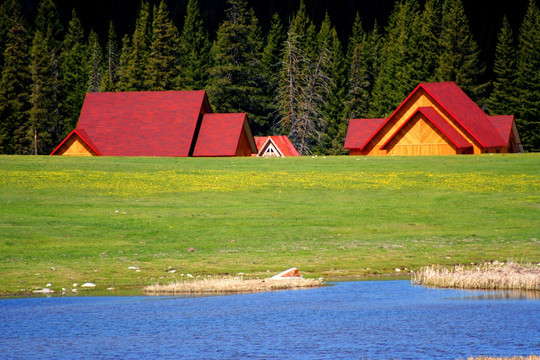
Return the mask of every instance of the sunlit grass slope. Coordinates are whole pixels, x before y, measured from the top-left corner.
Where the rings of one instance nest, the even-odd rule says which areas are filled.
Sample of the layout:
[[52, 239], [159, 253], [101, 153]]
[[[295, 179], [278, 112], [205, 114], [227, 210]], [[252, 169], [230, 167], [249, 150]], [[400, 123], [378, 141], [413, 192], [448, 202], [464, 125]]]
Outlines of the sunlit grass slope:
[[535, 154], [431, 157], [312, 157], [277, 159], [247, 158], [136, 158], [0, 157], [0, 293], [27, 292], [51, 282], [53, 289], [70, 288], [73, 283], [94, 282], [100, 287], [128, 288], [180, 279], [182, 274], [222, 274], [244, 272], [248, 277], [265, 276], [295, 266], [306, 276], [322, 277], [357, 276], [404, 273], [432, 263], [446, 265], [493, 260], [540, 262], [540, 156]]

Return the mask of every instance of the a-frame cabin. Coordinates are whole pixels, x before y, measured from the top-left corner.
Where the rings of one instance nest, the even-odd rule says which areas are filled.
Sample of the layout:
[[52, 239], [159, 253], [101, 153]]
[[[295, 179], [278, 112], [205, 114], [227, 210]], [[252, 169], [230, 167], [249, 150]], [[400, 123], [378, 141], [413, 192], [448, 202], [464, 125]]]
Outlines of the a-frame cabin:
[[441, 82], [437, 83], [421, 83], [400, 105], [388, 118], [376, 119], [351, 119], [346, 137], [344, 149], [349, 149], [351, 155], [440, 155], [519, 152], [523, 151], [513, 116], [487, 116], [454, 82]]

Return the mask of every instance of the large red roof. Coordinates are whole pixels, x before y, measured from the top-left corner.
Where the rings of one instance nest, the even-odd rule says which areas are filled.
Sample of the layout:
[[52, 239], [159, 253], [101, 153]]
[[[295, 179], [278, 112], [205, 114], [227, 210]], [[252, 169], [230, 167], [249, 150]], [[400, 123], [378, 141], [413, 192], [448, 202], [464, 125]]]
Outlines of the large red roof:
[[292, 144], [289, 139], [286, 135], [281, 135], [279, 136], [264, 136], [254, 137], [259, 155], [263, 147], [270, 141], [277, 147], [281, 155], [286, 157], [289, 156], [301, 156], [296, 149]]
[[[363, 150], [374, 137], [384, 128], [386, 124], [390, 123], [399, 112], [419, 90], [423, 89], [428, 95], [432, 97], [433, 101], [443, 108], [453, 120], [454, 120], [484, 148], [495, 147], [503, 147], [507, 145], [507, 141], [503, 139], [488, 116], [453, 82], [439, 82], [435, 83], [421, 83], [413, 91], [387, 119], [352, 119], [350, 122], [345, 142], [344, 149], [358, 149]], [[460, 143], [462, 136], [455, 136], [454, 131], [449, 129], [450, 124], [442, 125], [446, 120], [439, 116], [435, 117], [431, 116], [430, 120], [456, 145], [455, 141], [459, 138]], [[445, 132], [440, 126], [444, 126]]]
[[345, 149], [363, 149], [381, 126], [384, 124], [386, 119], [382, 118], [376, 118], [372, 119], [350, 119], [344, 146]]
[[218, 114], [213, 113], [211, 114], [204, 114], [202, 123], [193, 155], [194, 156], [206, 156], [210, 157], [219, 156], [235, 156], [237, 151], [242, 131], [246, 131], [249, 140], [251, 138], [250, 144], [252, 148], [252, 153], [256, 152], [256, 146], [252, 139], [251, 131], [247, 122], [247, 117], [245, 113], [240, 113]]
[[503, 139], [510, 139], [510, 134], [511, 134], [514, 121], [514, 115], [500, 115], [498, 116], [491, 116], [489, 117], [494, 127]]
[[189, 156], [200, 113], [211, 111], [205, 91], [157, 91], [153, 92], [140, 92], [88, 93], [84, 102], [76, 131], [85, 131], [85, 139], [90, 139], [93, 144], [97, 145], [100, 154], [106, 156]]
[[422, 87], [458, 122], [484, 147], [501, 147], [507, 145], [507, 141], [503, 140], [487, 116], [474, 101], [467, 96], [454, 82], [440, 82], [436, 83], [421, 83], [417, 88]]

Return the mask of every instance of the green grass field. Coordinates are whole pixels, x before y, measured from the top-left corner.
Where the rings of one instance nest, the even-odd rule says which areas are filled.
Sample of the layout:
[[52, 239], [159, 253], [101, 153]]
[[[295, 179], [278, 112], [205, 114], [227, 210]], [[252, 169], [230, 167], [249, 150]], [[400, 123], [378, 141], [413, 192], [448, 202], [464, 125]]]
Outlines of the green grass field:
[[93, 158], [0, 156], [0, 295], [28, 292], [51, 283], [53, 289], [70, 288], [73, 283], [95, 282], [101, 290], [110, 286], [120, 289], [141, 288], [145, 285], [182, 278], [181, 274], [235, 274], [242, 271], [248, 277], [267, 276], [293, 266], [306, 276], [327, 278], [402, 275], [425, 265], [436, 264], [448, 265], [493, 260], [540, 262], [540, 154], [482, 155], [436, 157], [312, 157], [277, 159], [247, 158]]

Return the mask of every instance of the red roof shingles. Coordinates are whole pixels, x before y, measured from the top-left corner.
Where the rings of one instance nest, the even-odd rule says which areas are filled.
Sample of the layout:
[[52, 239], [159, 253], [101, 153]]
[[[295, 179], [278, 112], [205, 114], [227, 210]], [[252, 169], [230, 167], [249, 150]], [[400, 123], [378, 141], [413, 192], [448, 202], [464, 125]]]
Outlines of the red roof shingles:
[[498, 116], [490, 116], [489, 119], [491, 120], [492, 124], [496, 130], [503, 139], [509, 139], [512, 131], [512, 127], [514, 122], [514, 115], [500, 115]]
[[[468, 133], [484, 148], [493, 147], [503, 147], [507, 145], [506, 137], [501, 136], [501, 132], [497, 130], [488, 116], [453, 82], [440, 82], [436, 83], [421, 83], [413, 91], [387, 119], [354, 119], [350, 121], [344, 148], [363, 150], [368, 144], [400, 111], [421, 88], [437, 103]], [[454, 129], [450, 130], [451, 127], [443, 117], [433, 115], [437, 111], [426, 110], [432, 114], [430, 119], [454, 144], [459, 143], [462, 149], [464, 138]]]
[[[204, 114], [202, 123], [194, 151], [192, 156], [202, 157], [235, 156], [238, 148], [240, 137], [243, 131], [249, 132], [248, 137], [252, 137], [247, 121], [247, 117], [245, 113], [216, 114]], [[252, 152], [256, 152], [255, 142], [252, 143]]]
[[363, 149], [371, 139], [382, 126], [385, 122], [386, 119], [382, 118], [376, 118], [372, 119], [350, 119], [344, 146], [345, 149]]
[[420, 107], [388, 138], [388, 139], [379, 149], [383, 149], [408, 122], [420, 113], [424, 115], [430, 122], [446, 136], [449, 141], [453, 143], [456, 148], [460, 149], [471, 148], [472, 146], [467, 140], [440, 115], [436, 110], [431, 107]]
[[480, 143], [484, 147], [502, 147], [506, 145], [506, 141], [503, 140], [492, 124], [488, 117], [472, 99], [471, 99], [453, 82], [440, 82], [436, 83], [423, 83], [418, 86], [424, 89], [458, 122], [464, 127], [466, 131]]
[[90, 139], [95, 144], [99, 144], [99, 151], [101, 155], [110, 156], [188, 156], [191, 147], [200, 112], [211, 111], [204, 91], [161, 91], [153, 92], [88, 93], [85, 100], [76, 130], [83, 129], [87, 134], [86, 139]]
[[289, 139], [286, 135], [281, 135], [279, 136], [265, 136], [255, 137], [256, 144], [259, 156], [262, 149], [268, 141], [272, 141], [277, 148], [280, 152], [282, 156], [301, 156], [296, 149], [292, 144]]

